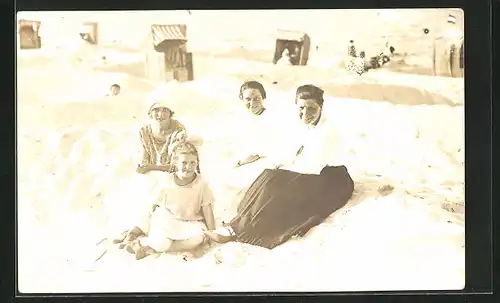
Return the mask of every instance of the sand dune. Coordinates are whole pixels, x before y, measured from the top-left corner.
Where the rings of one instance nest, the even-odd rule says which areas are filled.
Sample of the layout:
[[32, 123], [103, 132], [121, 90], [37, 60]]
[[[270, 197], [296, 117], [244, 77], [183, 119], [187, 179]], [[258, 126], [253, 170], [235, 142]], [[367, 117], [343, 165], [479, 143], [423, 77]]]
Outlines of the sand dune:
[[[213, 24], [214, 12], [194, 12], [191, 18], [178, 13], [175, 18], [189, 22], [195, 66], [195, 82], [159, 84], [143, 79], [144, 55], [132, 48], [142, 38], [130, 34], [131, 29], [138, 32], [153, 20], [161, 21], [161, 15], [128, 12], [128, 25], [116, 26], [120, 18], [105, 12], [90, 18], [103, 22], [105, 46], [80, 48], [49, 44], [40, 51], [18, 51], [18, 169], [19, 289], [24, 292], [220, 291], [299, 290], [307, 291], [445, 289], [461, 289], [464, 285], [464, 79], [432, 77], [381, 70], [358, 77], [334, 67], [335, 56], [346, 50], [342, 42], [352, 36], [374, 49], [381, 35], [391, 35], [411, 56], [427, 58], [414, 47], [422, 26], [438, 30], [437, 21], [427, 21], [445, 15], [447, 11], [393, 10], [389, 11], [311, 12], [297, 19], [297, 12], [289, 12], [279, 18], [271, 18], [268, 12], [258, 12], [265, 22], [253, 22], [256, 17], [247, 13], [217, 13], [234, 25], [223, 30]], [[286, 109], [292, 107], [295, 87], [305, 83], [314, 83], [324, 88], [327, 94], [324, 110], [341, 135], [344, 148], [349, 151], [345, 163], [356, 183], [354, 196], [347, 205], [301, 239], [294, 239], [271, 251], [238, 243], [230, 243], [212, 248], [200, 259], [185, 263], [180, 256], [171, 255], [135, 261], [132, 256], [112, 249], [98, 262], [93, 261], [106, 245], [95, 246], [99, 240], [118, 231], [126, 225], [127, 215], [142, 198], [138, 179], [134, 171], [138, 156], [138, 129], [147, 119], [146, 112], [150, 102], [159, 97], [168, 99], [178, 118], [191, 132], [204, 138], [200, 150], [201, 166], [216, 195], [215, 214], [219, 223], [232, 217], [245, 186], [244, 182], [229, 182], [227, 175], [233, 171], [227, 160], [236, 152], [240, 136], [228, 130], [228, 123], [237, 123], [241, 110], [237, 94], [239, 85], [248, 78], [262, 81], [268, 91], [268, 106]], [[312, 57], [318, 63], [302, 67], [280, 67], [269, 64], [274, 28], [292, 26], [310, 33], [319, 49]], [[48, 14], [44, 16], [25, 16], [47, 20], [53, 41], [57, 41], [55, 31], [63, 15], [75, 28], [78, 23], [91, 17], [82, 13]], [[251, 180], [261, 169], [257, 166], [239, 170], [241, 180]], [[122, 85], [122, 93], [115, 97], [103, 97], [112, 83]], [[353, 32], [335, 31], [333, 39], [324, 29], [350, 25]], [[390, 184], [395, 190], [385, 197], [379, 189]], [[366, 20], [364, 28], [355, 27], [353, 18]], [[255, 30], [245, 30], [245, 22], [255, 24]], [[403, 30], [414, 38], [401, 40]], [[376, 34], [370, 24], [380, 23]], [[124, 273], [123, 278], [116, 277], [117, 270]], [[106, 54], [107, 63], [97, 60]]]

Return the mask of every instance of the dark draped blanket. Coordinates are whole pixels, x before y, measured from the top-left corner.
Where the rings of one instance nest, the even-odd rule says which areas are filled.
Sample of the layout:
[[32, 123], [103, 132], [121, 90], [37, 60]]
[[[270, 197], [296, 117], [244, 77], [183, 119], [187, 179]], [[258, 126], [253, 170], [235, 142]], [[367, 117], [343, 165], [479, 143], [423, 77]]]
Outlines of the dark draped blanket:
[[255, 180], [246, 193], [239, 205], [236, 216], [229, 224], [236, 234], [236, 241], [261, 246], [271, 249], [285, 242], [295, 236], [303, 236], [313, 227], [319, 224], [336, 211], [344, 206], [350, 198], [354, 189], [354, 183], [345, 166], [326, 166], [319, 175], [307, 174], [302, 174], [286, 170], [276, 169], [266, 169]]

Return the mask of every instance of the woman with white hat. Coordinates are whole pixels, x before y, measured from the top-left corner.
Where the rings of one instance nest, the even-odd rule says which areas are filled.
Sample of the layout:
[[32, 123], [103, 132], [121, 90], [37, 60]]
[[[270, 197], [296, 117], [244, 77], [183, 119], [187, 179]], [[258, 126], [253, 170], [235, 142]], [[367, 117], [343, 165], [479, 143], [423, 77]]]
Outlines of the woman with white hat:
[[170, 155], [173, 145], [181, 141], [185, 141], [187, 137], [186, 128], [178, 121], [173, 119], [174, 113], [168, 106], [165, 101], [156, 101], [151, 106], [148, 111], [151, 122], [140, 128], [140, 139], [142, 147], [141, 161], [137, 168], [137, 172], [143, 174], [152, 171], [170, 171]]

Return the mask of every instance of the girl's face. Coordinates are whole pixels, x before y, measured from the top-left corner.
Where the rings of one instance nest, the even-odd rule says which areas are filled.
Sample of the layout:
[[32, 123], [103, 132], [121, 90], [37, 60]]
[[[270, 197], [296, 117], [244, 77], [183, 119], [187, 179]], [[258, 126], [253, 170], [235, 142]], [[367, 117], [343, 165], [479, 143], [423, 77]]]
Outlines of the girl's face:
[[259, 114], [264, 108], [263, 102], [263, 98], [259, 90], [258, 89], [250, 88], [246, 88], [242, 93], [242, 98], [248, 110], [249, 110], [254, 114]]
[[115, 96], [119, 94], [120, 92], [120, 87], [116, 86], [112, 86], [110, 89], [110, 94], [113, 96]]
[[320, 105], [313, 99], [300, 99], [300, 97], [297, 101], [297, 108], [299, 112], [299, 117], [303, 123], [308, 124], [312, 124], [316, 122], [319, 118], [322, 110]]
[[187, 179], [192, 177], [195, 175], [198, 165], [198, 160], [195, 154], [181, 154], [177, 156], [176, 167], [177, 169], [176, 174], [179, 179]]
[[154, 120], [161, 125], [168, 125], [171, 119], [171, 112], [168, 108], [162, 107], [158, 108], [156, 108], [152, 110], [151, 115], [153, 120]]

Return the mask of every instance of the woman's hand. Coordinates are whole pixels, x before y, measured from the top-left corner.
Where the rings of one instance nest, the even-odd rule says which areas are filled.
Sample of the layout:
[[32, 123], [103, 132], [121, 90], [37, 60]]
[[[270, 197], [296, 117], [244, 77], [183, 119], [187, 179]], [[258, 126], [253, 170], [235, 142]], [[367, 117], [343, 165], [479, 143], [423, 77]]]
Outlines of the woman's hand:
[[149, 165], [138, 165], [137, 170], [136, 168], [136, 172], [140, 174], [144, 174], [150, 171], [151, 169]]
[[238, 161], [237, 166], [237, 167], [252, 163], [262, 158], [258, 155], [252, 155], [241, 161]]
[[147, 164], [149, 165], [138, 166], [136, 170], [137, 173], [143, 174], [147, 173], [151, 171], [158, 171], [169, 172], [171, 167], [170, 165], [155, 165]]

